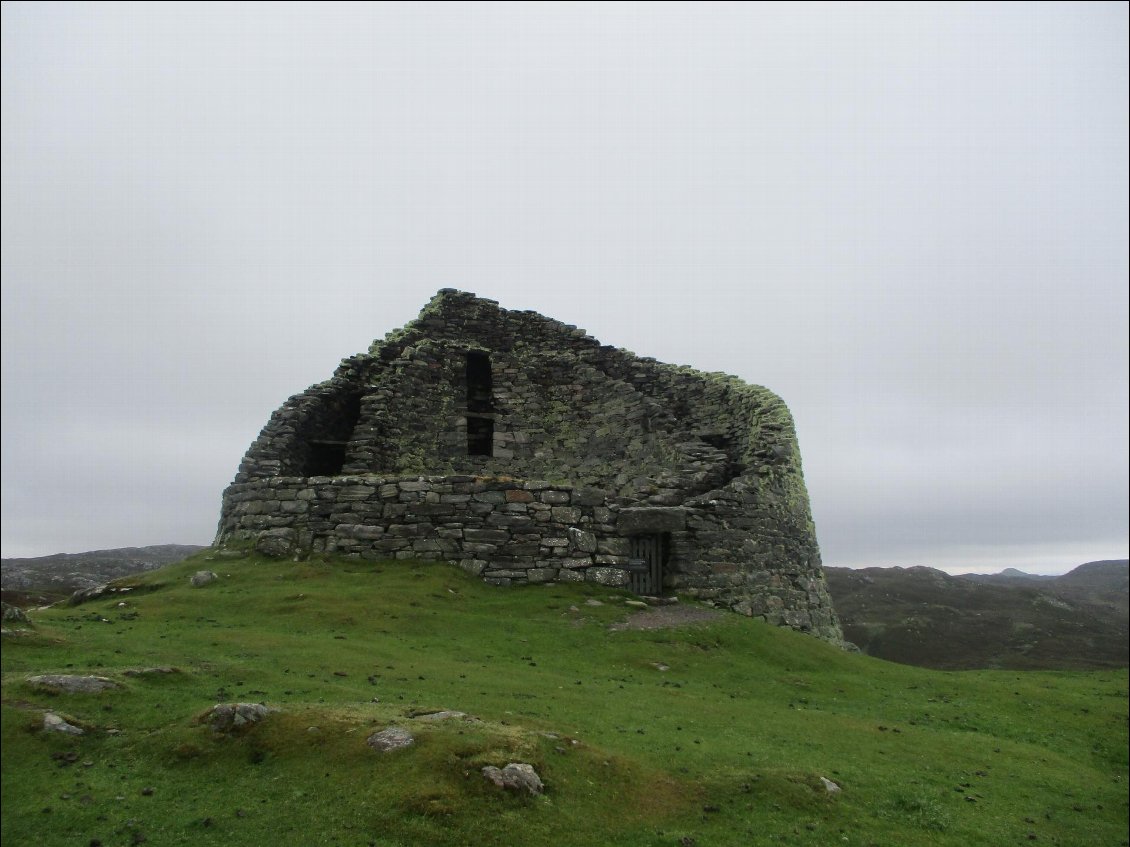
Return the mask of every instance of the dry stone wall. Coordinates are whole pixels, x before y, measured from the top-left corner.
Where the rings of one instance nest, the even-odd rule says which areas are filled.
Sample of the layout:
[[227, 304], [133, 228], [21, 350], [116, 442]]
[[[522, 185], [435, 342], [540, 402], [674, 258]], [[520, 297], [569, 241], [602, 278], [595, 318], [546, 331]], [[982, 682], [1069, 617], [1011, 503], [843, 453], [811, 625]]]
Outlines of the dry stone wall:
[[841, 637], [823, 576], [791, 416], [782, 401], [767, 390], [728, 376], [667, 365], [601, 344], [581, 330], [530, 312], [514, 312], [468, 293], [444, 289], [409, 325], [342, 363], [331, 379], [289, 399], [273, 416], [249, 450], [224, 498], [217, 544], [251, 541], [278, 556], [323, 551], [377, 558], [422, 558], [452, 561], [496, 584], [589, 580], [609, 585], [635, 585], [629, 570], [641, 537], [660, 539], [657, 590], [676, 591], [836, 641]]

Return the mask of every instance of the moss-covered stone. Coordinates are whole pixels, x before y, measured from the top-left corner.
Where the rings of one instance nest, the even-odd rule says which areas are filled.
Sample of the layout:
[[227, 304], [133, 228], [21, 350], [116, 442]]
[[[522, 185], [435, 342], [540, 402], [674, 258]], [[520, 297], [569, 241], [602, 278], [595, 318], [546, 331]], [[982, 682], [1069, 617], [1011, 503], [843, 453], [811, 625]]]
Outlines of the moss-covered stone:
[[[224, 501], [217, 542], [271, 540], [292, 528], [299, 550], [337, 550], [364, 556], [427, 557], [455, 560], [498, 584], [541, 582], [592, 569], [591, 580], [640, 586], [626, 576], [636, 538], [650, 534], [658, 539], [648, 555], [662, 558], [658, 584], [648, 590], [676, 590], [837, 641], [841, 637], [824, 581], [791, 414], [779, 396], [732, 376], [669, 365], [602, 344], [576, 328], [531, 312], [508, 311], [476, 295], [445, 288], [432, 299], [414, 321], [341, 363], [331, 379], [294, 396], [275, 412], [246, 455]], [[639, 522], [640, 509], [672, 510], [681, 520], [655, 526]]]

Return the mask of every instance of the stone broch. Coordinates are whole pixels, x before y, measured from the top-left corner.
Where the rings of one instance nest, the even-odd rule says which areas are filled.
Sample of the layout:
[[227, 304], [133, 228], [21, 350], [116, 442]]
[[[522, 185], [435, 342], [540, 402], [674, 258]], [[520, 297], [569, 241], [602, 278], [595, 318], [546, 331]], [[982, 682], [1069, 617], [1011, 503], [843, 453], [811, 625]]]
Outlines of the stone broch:
[[842, 639], [823, 574], [791, 414], [776, 394], [733, 377], [665, 364], [602, 344], [577, 328], [528, 311], [512, 311], [472, 294], [445, 288], [409, 324], [341, 363], [331, 378], [289, 399], [271, 416], [225, 492], [216, 545], [253, 543], [264, 554], [291, 557], [322, 551], [369, 558], [448, 560], [496, 585], [578, 581], [626, 586], [640, 594], [679, 593], [835, 641]]

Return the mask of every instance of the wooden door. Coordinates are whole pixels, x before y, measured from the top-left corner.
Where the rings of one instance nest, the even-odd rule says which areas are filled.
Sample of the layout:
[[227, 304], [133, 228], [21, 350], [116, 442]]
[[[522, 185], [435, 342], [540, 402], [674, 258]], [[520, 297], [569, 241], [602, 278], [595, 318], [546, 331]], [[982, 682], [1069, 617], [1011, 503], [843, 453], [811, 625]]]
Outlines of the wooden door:
[[630, 540], [630, 558], [645, 561], [647, 566], [630, 574], [629, 588], [635, 594], [647, 596], [656, 596], [662, 594], [663, 580], [663, 564], [665, 556], [665, 537], [660, 534], [633, 536]]

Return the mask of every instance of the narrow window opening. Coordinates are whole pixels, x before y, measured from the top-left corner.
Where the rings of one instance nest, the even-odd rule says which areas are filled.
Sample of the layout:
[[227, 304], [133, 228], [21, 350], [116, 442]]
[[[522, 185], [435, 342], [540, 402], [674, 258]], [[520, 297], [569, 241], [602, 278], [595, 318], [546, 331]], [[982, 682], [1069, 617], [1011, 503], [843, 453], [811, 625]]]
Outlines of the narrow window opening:
[[494, 422], [491, 418], [475, 417], [467, 417], [467, 446], [469, 455], [486, 456], [493, 456], [493, 451]]
[[488, 413], [493, 411], [492, 395], [493, 391], [492, 371], [489, 354], [481, 352], [467, 352], [466, 360], [467, 411], [471, 413]]
[[470, 351], [466, 353], [467, 441], [467, 450], [469, 455], [478, 456], [493, 456], [494, 419], [490, 416], [494, 409], [492, 397], [493, 393], [493, 384], [491, 364], [489, 354], [484, 352]]
[[732, 447], [732, 439], [724, 433], [704, 433], [699, 437], [708, 445], [725, 452], [729, 453]]

